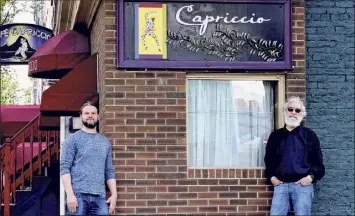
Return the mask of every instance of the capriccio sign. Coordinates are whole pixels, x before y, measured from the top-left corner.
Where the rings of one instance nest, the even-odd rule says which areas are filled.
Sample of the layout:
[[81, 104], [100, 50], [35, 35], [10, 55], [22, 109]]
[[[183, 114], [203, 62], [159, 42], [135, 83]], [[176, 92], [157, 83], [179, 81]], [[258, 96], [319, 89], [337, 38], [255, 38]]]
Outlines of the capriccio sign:
[[176, 18], [177, 22], [183, 25], [194, 26], [200, 26], [200, 29], [199, 34], [202, 35], [206, 32], [209, 23], [218, 23], [221, 19], [225, 24], [233, 23], [238, 24], [236, 23], [248, 24], [246, 23], [257, 24], [261, 24], [261, 23], [270, 21], [272, 19], [267, 19], [262, 17], [258, 17], [256, 18], [254, 13], [253, 13], [251, 18], [249, 18], [245, 16], [240, 18], [241, 17], [236, 16], [229, 18], [229, 13], [225, 13], [227, 14], [225, 16], [221, 16], [217, 15], [216, 17], [206, 15], [203, 20], [202, 16], [197, 15], [193, 17], [192, 22], [193, 23], [188, 23], [181, 20], [180, 15], [183, 10], [186, 9], [186, 11], [190, 13], [193, 12], [193, 6], [195, 5], [188, 5], [190, 6], [185, 6], [180, 8], [177, 12], [176, 14]]

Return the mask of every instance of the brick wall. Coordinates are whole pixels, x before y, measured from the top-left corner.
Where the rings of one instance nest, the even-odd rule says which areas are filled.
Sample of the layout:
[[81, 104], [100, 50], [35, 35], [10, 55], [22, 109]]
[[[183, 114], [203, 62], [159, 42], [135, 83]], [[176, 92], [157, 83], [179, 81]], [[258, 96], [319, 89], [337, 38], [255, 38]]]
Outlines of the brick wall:
[[313, 209], [314, 214], [321, 215], [354, 215], [354, 1], [346, 1], [342, 0], [332, 1], [308, 0], [306, 6], [307, 82], [307, 105], [308, 112], [307, 125], [316, 132], [320, 140], [323, 151], [326, 174], [323, 180], [317, 184]]
[[98, 88], [99, 96], [100, 102], [99, 100], [100, 120], [100, 131], [104, 133], [105, 126], [104, 128], [105, 122], [105, 101], [106, 97], [105, 88], [105, 60], [106, 62], [105, 43], [105, 2], [101, 0], [97, 13], [94, 18], [93, 24], [90, 31], [90, 36], [91, 54], [99, 53], [99, 60], [98, 82], [97, 88]]
[[286, 78], [286, 99], [292, 96], [296, 96], [300, 97], [302, 101], [306, 102], [306, 94], [305, 87], [306, 89], [305, 80], [305, 21], [305, 17], [304, 0], [292, 0], [292, 35], [293, 57], [293, 63], [294, 69], [290, 72], [287, 73]]
[[[268, 215], [269, 207], [272, 195], [272, 187], [266, 185], [263, 168], [255, 169], [187, 169], [186, 120], [186, 73], [182, 71], [160, 71], [116, 70], [116, 38], [117, 34], [116, 25], [116, 0], [105, 0], [104, 7], [100, 7], [92, 32], [102, 31], [102, 21], [105, 20], [105, 28], [104, 37], [92, 36], [92, 40], [96, 40], [102, 54], [102, 41], [105, 41], [105, 61], [104, 71], [100, 69], [100, 103], [100, 109], [104, 108], [105, 121], [102, 130], [112, 141], [119, 197], [116, 213], [124, 215], [143, 214], [214, 215]], [[295, 69], [287, 74], [287, 96], [297, 95], [305, 100], [305, 54], [304, 31], [304, 2], [295, 0], [293, 4], [293, 54]]]

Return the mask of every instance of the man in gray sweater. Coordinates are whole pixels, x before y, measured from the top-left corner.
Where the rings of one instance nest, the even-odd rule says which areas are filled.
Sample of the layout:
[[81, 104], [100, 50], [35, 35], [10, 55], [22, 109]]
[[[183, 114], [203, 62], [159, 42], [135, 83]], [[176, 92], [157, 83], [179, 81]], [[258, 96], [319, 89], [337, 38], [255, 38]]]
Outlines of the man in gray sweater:
[[[63, 145], [61, 152], [60, 172], [66, 194], [67, 202], [66, 209], [67, 215], [107, 215], [113, 213], [116, 205], [117, 197], [116, 183], [115, 176], [115, 172], [112, 161], [112, 150], [110, 142], [108, 138], [98, 133], [96, 129], [99, 117], [97, 108], [87, 101], [82, 107], [80, 111], [80, 115], [83, 125], [82, 129], [73, 134], [68, 137]], [[106, 198], [105, 181], [110, 191], [111, 195], [106, 202]]]

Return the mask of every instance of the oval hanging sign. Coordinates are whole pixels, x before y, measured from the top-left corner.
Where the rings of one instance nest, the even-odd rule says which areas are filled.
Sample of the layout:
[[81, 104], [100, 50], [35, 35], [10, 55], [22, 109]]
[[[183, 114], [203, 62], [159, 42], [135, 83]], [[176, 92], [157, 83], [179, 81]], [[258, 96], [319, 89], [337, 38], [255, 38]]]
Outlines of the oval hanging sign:
[[17, 23], [15, 24], [11, 24], [0, 26], [0, 63], [17, 64], [27, 64], [29, 59], [36, 51], [41, 46], [53, 36], [53, 32], [49, 29], [41, 26], [30, 24], [21, 24]]

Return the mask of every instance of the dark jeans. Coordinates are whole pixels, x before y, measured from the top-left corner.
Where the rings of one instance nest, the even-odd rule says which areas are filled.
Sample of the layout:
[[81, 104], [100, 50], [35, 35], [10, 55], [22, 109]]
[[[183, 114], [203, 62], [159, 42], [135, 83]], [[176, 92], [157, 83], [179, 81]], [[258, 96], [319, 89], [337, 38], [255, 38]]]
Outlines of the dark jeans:
[[109, 208], [107, 203], [106, 202], [105, 198], [98, 195], [85, 194], [81, 194], [76, 196], [78, 204], [77, 209], [75, 213], [70, 212], [66, 204], [66, 215], [80, 215], [84, 216], [89, 215], [109, 215], [109, 211], [108, 213]]

